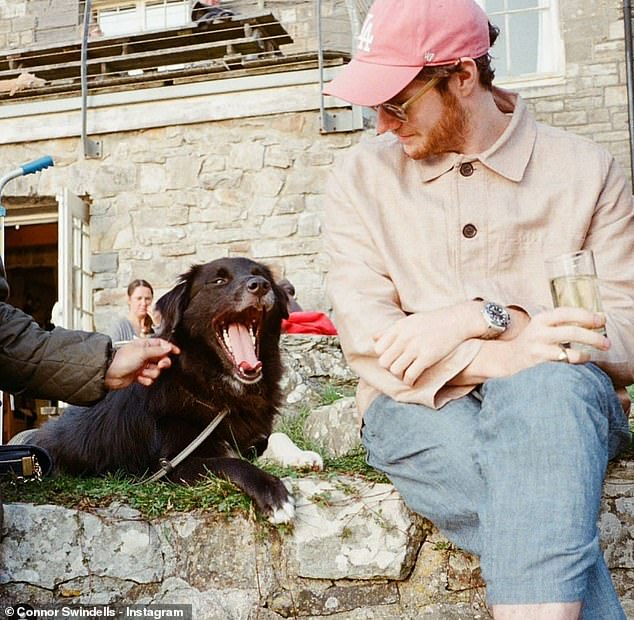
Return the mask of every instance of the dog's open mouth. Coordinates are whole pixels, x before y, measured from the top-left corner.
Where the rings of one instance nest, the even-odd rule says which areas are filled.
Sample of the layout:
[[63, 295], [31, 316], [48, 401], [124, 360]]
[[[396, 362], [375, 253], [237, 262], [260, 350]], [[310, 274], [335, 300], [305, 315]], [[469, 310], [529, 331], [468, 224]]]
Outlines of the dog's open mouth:
[[251, 384], [259, 381], [262, 375], [262, 363], [258, 358], [259, 353], [260, 329], [263, 318], [263, 312], [255, 309], [250, 309], [242, 313], [233, 315], [225, 315], [216, 320], [214, 324], [215, 331], [223, 351], [233, 367], [235, 377], [243, 383]]

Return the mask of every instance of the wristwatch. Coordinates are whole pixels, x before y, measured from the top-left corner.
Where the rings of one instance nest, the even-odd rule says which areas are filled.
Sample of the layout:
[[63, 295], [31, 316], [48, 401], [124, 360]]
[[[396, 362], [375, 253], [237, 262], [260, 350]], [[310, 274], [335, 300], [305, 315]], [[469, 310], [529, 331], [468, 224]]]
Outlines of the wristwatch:
[[494, 339], [499, 337], [509, 327], [511, 320], [511, 316], [505, 307], [495, 302], [487, 301], [483, 305], [481, 312], [486, 322], [486, 331], [479, 337], [482, 339]]

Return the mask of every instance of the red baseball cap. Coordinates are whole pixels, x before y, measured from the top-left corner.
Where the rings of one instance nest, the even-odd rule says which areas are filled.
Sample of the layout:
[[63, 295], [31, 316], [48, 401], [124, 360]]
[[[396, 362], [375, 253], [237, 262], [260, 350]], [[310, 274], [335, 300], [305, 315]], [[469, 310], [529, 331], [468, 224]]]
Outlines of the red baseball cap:
[[335, 79], [326, 85], [324, 93], [358, 105], [373, 106], [389, 100], [406, 87], [425, 66], [451, 64], [462, 58], [477, 58], [487, 53], [490, 47], [488, 16], [474, 0], [376, 0], [369, 10], [360, 33], [356, 38], [357, 49], [354, 57]]

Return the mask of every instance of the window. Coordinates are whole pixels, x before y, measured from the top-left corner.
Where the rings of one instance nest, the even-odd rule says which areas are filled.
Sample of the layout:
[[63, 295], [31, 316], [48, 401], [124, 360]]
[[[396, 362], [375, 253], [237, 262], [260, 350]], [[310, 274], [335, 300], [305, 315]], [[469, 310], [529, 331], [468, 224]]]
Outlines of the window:
[[137, 9], [135, 5], [129, 5], [99, 10], [97, 14], [99, 19], [97, 19], [101, 32], [106, 36], [113, 36], [132, 33], [138, 31], [138, 27]]
[[148, 30], [184, 25], [190, 21], [189, 1], [175, 0], [171, 1], [165, 0], [160, 0], [145, 3], [145, 29]]
[[563, 68], [563, 46], [559, 25], [557, 0], [477, 0], [486, 11], [492, 23], [501, 29], [500, 35], [491, 53], [493, 57], [497, 80], [545, 77], [560, 73]]
[[105, 4], [97, 3], [96, 7], [97, 21], [103, 36], [115, 36], [184, 25], [190, 23], [190, 5], [189, 0], [139, 0], [134, 3]]

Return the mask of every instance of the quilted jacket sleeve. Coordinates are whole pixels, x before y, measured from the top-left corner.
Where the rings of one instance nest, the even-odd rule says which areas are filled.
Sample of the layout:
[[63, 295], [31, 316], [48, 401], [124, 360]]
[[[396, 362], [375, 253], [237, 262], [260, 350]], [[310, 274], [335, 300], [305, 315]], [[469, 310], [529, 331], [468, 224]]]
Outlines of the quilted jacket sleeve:
[[58, 327], [51, 332], [43, 330], [25, 313], [7, 304], [0, 303], [0, 389], [14, 393], [24, 392], [35, 397], [60, 400], [73, 404], [86, 405], [101, 399], [105, 394], [104, 379], [112, 346], [110, 338], [104, 334], [65, 330]]
[[86, 405], [101, 399], [105, 394], [104, 380], [112, 347], [110, 338], [104, 334], [66, 330], [57, 328], [51, 332], [41, 329], [30, 316], [8, 304], [3, 303], [9, 293], [1, 260], [0, 261], [0, 389], [13, 393], [25, 392], [34, 397], [60, 400], [73, 404]]

